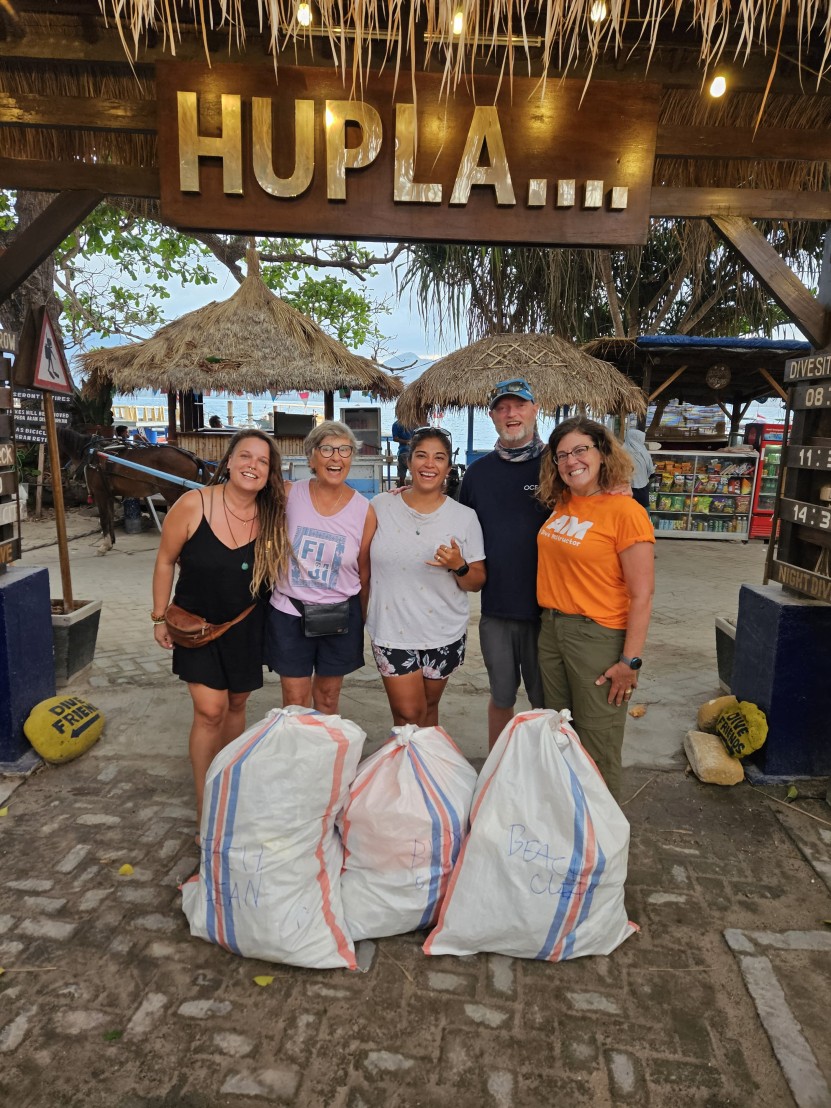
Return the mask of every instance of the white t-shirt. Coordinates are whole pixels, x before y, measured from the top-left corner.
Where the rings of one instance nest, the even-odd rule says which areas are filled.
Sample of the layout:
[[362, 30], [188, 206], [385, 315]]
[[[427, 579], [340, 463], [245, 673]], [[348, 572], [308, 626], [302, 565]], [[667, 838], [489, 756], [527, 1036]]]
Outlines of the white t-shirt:
[[402, 495], [383, 493], [371, 500], [377, 519], [377, 529], [371, 544], [371, 583], [367, 628], [371, 641], [382, 646], [403, 649], [426, 649], [452, 644], [465, 633], [469, 616], [468, 596], [458, 585], [455, 576], [445, 568], [426, 565], [441, 544], [449, 545], [451, 538], [455, 538], [467, 562], [484, 561], [484, 545], [481, 527], [475, 513], [448, 497], [435, 512], [423, 516], [407, 506]]

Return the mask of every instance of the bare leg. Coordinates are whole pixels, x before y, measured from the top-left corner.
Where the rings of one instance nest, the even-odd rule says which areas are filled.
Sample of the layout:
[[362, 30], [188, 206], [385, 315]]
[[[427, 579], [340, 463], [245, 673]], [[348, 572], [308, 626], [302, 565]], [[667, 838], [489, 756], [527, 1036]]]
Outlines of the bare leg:
[[514, 714], [514, 707], [506, 708], [501, 708], [496, 705], [491, 697], [488, 704], [488, 728], [489, 750], [493, 749], [502, 731], [512, 719]]
[[440, 679], [425, 679], [424, 684], [426, 707], [423, 726], [437, 726], [439, 721], [438, 708], [441, 697], [447, 684], [448, 678]]
[[306, 707], [312, 707], [312, 682], [311, 677], [284, 677], [280, 677], [283, 707], [294, 705]]
[[189, 738], [189, 752], [193, 775], [196, 800], [197, 825], [201, 825], [202, 804], [206, 774], [211, 762], [224, 744], [224, 731], [229, 705], [229, 692], [212, 689], [200, 684], [188, 683], [188, 689], [193, 701], [194, 715]]
[[382, 678], [387, 695], [395, 727], [409, 724], [424, 725], [427, 709], [424, 678], [420, 672], [399, 676]]
[[315, 674], [312, 683], [312, 695], [314, 708], [324, 714], [337, 714], [340, 693], [343, 682], [343, 676], [323, 676]]
[[228, 693], [229, 702], [223, 732], [223, 747], [241, 734], [245, 729], [246, 704], [250, 693]]

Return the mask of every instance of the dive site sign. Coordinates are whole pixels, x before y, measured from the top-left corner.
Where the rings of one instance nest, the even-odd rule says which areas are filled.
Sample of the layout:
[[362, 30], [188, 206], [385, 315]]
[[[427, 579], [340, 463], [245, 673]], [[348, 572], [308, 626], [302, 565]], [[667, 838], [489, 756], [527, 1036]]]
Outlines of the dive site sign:
[[280, 67], [276, 80], [273, 66], [171, 62], [157, 65], [158, 130], [163, 220], [181, 228], [381, 240], [616, 246], [646, 243], [660, 96], [658, 85], [600, 81], [514, 79], [480, 78], [446, 95], [440, 74], [417, 74], [415, 92], [409, 80], [376, 74], [361, 96], [353, 98], [334, 68]]

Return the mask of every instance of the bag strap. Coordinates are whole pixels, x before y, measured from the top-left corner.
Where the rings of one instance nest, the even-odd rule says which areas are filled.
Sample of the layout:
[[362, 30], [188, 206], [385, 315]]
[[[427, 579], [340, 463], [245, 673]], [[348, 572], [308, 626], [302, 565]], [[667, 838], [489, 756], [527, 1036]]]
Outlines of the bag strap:
[[255, 601], [234, 619], [221, 625], [217, 625], [217, 630], [221, 630], [222, 634], [236, 624], [240, 622], [250, 614], [257, 605], [257, 602]]

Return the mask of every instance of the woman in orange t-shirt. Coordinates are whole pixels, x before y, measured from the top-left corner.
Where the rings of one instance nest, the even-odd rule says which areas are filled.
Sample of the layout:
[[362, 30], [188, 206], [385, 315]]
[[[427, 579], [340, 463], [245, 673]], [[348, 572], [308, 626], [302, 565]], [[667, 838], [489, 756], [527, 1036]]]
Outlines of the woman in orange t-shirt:
[[539, 654], [546, 708], [571, 710], [574, 727], [614, 796], [619, 797], [623, 735], [629, 701], [638, 681], [651, 612], [654, 583], [654, 532], [647, 512], [629, 496], [613, 494], [630, 479], [633, 464], [605, 426], [579, 416], [561, 423], [552, 433], [542, 465], [538, 496], [553, 512], [538, 534], [537, 599], [542, 609]]

